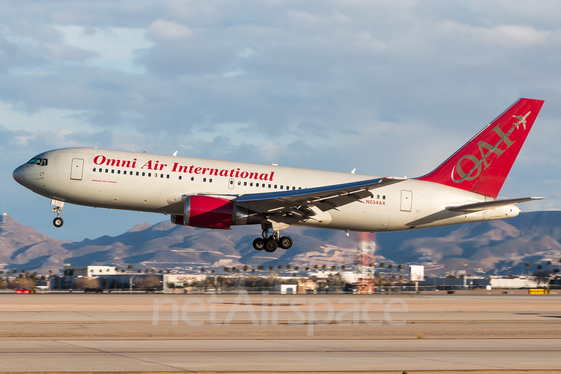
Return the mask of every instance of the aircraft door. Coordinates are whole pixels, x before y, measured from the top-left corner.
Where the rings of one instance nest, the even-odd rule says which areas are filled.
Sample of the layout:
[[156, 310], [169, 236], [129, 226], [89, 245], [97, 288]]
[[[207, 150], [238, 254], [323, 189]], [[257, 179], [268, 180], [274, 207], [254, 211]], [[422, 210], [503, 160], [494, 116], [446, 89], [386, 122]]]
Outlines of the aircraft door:
[[228, 188], [230, 189], [234, 189], [235, 184], [235, 180], [231, 178], [228, 181]]
[[412, 191], [408, 190], [402, 190], [401, 193], [401, 201], [400, 210], [402, 211], [411, 212], [412, 206]]
[[72, 161], [70, 177], [71, 180], [82, 180], [84, 159], [72, 159]]

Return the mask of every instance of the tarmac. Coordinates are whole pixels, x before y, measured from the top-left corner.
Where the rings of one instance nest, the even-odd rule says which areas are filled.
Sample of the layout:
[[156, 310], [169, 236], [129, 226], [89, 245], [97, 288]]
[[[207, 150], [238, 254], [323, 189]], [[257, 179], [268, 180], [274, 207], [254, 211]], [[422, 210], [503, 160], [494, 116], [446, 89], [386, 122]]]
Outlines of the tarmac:
[[560, 294], [534, 295], [471, 292], [452, 295], [251, 295], [119, 294], [0, 294], [0, 372], [102, 372], [106, 373], [123, 372], [277, 373], [422, 372], [488, 372], [515, 373], [520, 372], [561, 373], [561, 298]]

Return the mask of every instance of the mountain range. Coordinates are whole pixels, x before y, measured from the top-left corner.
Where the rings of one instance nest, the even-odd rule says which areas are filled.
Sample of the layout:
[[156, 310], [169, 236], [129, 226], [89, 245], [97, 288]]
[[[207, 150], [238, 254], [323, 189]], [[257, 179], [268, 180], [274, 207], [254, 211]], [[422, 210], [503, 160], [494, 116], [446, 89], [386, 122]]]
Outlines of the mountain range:
[[[159, 269], [181, 268], [196, 269], [203, 267], [210, 269], [247, 265], [251, 267], [277, 265], [307, 266], [314, 265], [352, 265], [357, 247], [357, 236], [352, 234], [348, 237], [342, 231], [294, 227], [282, 232], [290, 235], [296, 244], [289, 250], [278, 249], [275, 253], [254, 250], [251, 241], [261, 233], [259, 226], [241, 226], [228, 230], [211, 230], [173, 225], [168, 220], [154, 225], [141, 223], [124, 233], [114, 237], [107, 236], [75, 242], [56, 240], [40, 233], [31, 227], [21, 225], [5, 212], [0, 218], [0, 266], [7, 270], [15, 269], [45, 273], [50, 270], [57, 274], [66, 263], [76, 268], [82, 268], [88, 265], [110, 265], [123, 269], [130, 265], [139, 270], [148, 268]], [[550, 259], [558, 267], [561, 256], [561, 211], [526, 212], [513, 219], [443, 227], [430, 229], [380, 233], [376, 235], [376, 262], [388, 264], [424, 264], [427, 274], [441, 274], [453, 272], [504, 274], [519, 274], [535, 270], [538, 264], [545, 266]], [[529, 268], [525, 267], [527, 262], [533, 265]]]

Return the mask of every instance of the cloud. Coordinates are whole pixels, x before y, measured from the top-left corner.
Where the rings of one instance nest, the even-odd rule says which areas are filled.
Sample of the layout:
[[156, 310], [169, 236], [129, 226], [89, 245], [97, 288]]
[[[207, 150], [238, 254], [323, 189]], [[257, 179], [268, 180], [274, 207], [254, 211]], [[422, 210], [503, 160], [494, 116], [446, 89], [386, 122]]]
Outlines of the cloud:
[[129, 28], [117, 27], [99, 28], [75, 26], [56, 26], [55, 28], [61, 32], [67, 45], [86, 51], [90, 52], [89, 59], [85, 63], [90, 66], [98, 66], [104, 68], [118, 70], [127, 73], [139, 74], [144, 72], [143, 67], [136, 62], [135, 58], [145, 50], [153, 46], [151, 42], [145, 38], [145, 29], [141, 28]]
[[502, 24], [487, 28], [468, 25], [448, 20], [442, 23], [442, 31], [456, 37], [466, 37], [471, 43], [485, 43], [502, 46], [507, 48], [526, 47], [538, 44], [542, 44], [546, 42], [548, 38], [552, 36], [554, 32], [540, 30], [524, 25], [504, 25]]
[[148, 32], [148, 36], [153, 39], [166, 42], [176, 42], [181, 41], [187, 39], [191, 37], [193, 33], [189, 28], [181, 24], [172, 21], [156, 20], [149, 25]]
[[0, 149], [2, 149], [6, 146], [12, 143], [17, 135], [23, 133], [20, 131], [16, 132], [8, 130], [4, 126], [0, 125]]
[[537, 183], [559, 172], [556, 137], [561, 108], [550, 103], [561, 101], [560, 36], [557, 13], [561, 5], [521, 1], [514, 8], [508, 1], [404, 2], [336, 1], [283, 2], [247, 0], [227, 2], [85, 0], [77, 3], [60, 0], [1, 2], [0, 6], [0, 121], [3, 127], [2, 156], [26, 159], [46, 149], [80, 145], [169, 153], [178, 150], [181, 155], [286, 165], [347, 172], [356, 167], [358, 173], [415, 176], [430, 171], [515, 100], [523, 96], [547, 99], [536, 125], [503, 191], [511, 196], [556, 195], [555, 182]]

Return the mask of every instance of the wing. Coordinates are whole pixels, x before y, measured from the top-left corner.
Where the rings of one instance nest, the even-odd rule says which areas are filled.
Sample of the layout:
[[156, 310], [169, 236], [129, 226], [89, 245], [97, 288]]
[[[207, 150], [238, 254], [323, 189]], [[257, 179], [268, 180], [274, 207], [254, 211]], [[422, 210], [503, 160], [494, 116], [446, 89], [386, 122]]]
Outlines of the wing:
[[526, 202], [545, 199], [545, 197], [528, 197], [526, 198], [522, 198], [499, 200], [491, 201], [461, 205], [461, 206], [446, 207], [446, 210], [451, 211], [479, 211], [501, 206], [509, 205]]
[[281, 214], [290, 215], [298, 219], [306, 219], [317, 214], [317, 209], [323, 212], [363, 199], [372, 195], [371, 190], [397, 183], [405, 179], [397, 178], [385, 177], [355, 182], [304, 189], [277, 192], [250, 194], [242, 195], [234, 199], [237, 204], [255, 212], [275, 214]]

